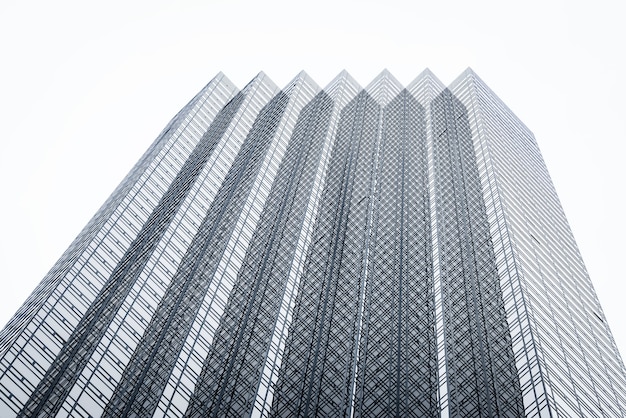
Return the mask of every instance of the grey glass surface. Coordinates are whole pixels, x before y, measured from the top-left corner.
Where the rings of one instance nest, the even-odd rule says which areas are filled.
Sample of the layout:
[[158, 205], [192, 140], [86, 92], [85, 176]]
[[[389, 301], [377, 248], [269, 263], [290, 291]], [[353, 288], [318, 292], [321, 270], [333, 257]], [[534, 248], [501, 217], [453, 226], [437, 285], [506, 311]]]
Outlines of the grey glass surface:
[[262, 72], [240, 91], [219, 73], [172, 120], [0, 333], [0, 416], [263, 416], [626, 417], [626, 373], [533, 134], [469, 68], [447, 88], [427, 69], [405, 88], [386, 70], [363, 89], [344, 71], [323, 90], [303, 71], [281, 90]]

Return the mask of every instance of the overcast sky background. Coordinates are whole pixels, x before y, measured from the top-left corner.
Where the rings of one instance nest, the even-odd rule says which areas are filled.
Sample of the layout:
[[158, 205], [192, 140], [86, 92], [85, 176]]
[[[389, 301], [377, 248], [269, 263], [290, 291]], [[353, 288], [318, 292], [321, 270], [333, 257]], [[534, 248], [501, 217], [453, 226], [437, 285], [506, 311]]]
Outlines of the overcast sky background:
[[385, 67], [406, 85], [427, 66], [447, 85], [469, 65], [534, 132], [558, 192], [622, 355], [626, 355], [625, 249], [626, 225], [623, 203], [625, 171], [626, 71], [626, 14], [621, 1], [427, 1], [260, 1], [150, 2], [4, 1], [0, 3], [0, 312], [0, 327], [8, 320], [175, 113], [221, 70], [241, 88], [262, 69], [280, 86], [284, 86], [303, 68], [323, 87], [345, 68], [364, 87]]

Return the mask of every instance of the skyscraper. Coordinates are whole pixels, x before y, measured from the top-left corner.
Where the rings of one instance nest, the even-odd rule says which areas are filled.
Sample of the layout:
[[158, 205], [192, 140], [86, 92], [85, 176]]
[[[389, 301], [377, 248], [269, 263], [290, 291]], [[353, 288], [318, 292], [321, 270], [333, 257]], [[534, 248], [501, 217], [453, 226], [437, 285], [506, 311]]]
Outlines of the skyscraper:
[[405, 88], [385, 70], [364, 90], [344, 71], [323, 90], [303, 72], [281, 90], [262, 72], [240, 91], [220, 73], [176, 115], [0, 334], [0, 415], [5, 416], [383, 416], [557, 416], [626, 416], [626, 373], [533, 135], [469, 68], [447, 88], [427, 69]]

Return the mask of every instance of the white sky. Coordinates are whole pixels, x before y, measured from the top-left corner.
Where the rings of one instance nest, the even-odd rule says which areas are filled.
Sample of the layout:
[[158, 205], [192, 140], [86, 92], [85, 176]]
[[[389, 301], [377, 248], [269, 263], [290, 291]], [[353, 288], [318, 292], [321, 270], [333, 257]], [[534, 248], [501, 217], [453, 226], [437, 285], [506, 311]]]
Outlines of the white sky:
[[4, 325], [174, 114], [220, 70], [241, 88], [262, 69], [281, 87], [304, 69], [323, 87], [345, 67], [364, 87], [385, 67], [406, 85], [428, 66], [446, 85], [470, 65], [535, 134], [622, 354], [626, 356], [626, 327], [625, 274], [621, 263], [625, 253], [626, 221], [622, 206], [625, 174], [626, 66], [626, 14], [621, 1], [426, 1], [266, 1], [207, 1], [201, 2], [145, 1], [3, 1], [0, 5], [0, 249], [0, 322]]

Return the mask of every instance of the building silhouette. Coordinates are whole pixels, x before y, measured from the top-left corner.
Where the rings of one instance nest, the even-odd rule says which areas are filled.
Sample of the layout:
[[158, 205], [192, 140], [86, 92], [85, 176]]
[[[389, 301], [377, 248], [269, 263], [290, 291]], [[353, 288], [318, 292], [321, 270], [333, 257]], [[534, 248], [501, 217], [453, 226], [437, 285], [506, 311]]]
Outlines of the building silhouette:
[[173, 118], [0, 334], [0, 416], [281, 416], [626, 417], [626, 372], [532, 133], [469, 68], [446, 88], [428, 69], [405, 88], [385, 70], [364, 90], [344, 71], [323, 90], [303, 72], [281, 90], [262, 72], [240, 91], [220, 73]]

